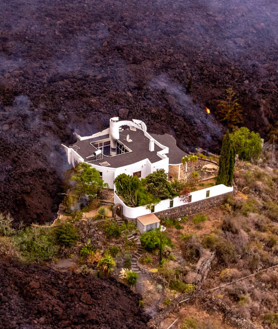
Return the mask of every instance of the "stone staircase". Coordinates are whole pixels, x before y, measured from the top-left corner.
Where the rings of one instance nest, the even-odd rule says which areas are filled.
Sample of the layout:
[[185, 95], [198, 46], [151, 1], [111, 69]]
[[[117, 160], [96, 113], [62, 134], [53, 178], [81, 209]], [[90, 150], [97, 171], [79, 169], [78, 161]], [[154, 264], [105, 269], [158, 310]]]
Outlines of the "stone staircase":
[[141, 247], [141, 244], [139, 236], [137, 233], [133, 233], [129, 235], [128, 236], [127, 238], [130, 242], [131, 240], [135, 241], [135, 244], [139, 246], [140, 245]]
[[117, 224], [118, 225], [124, 224], [122, 223], [124, 222], [123, 219], [121, 217], [116, 216], [115, 220]]
[[141, 271], [138, 265], [138, 260], [142, 255], [144, 251], [143, 247], [140, 245], [135, 253], [133, 253], [131, 261], [131, 269], [133, 272], [140, 273]]

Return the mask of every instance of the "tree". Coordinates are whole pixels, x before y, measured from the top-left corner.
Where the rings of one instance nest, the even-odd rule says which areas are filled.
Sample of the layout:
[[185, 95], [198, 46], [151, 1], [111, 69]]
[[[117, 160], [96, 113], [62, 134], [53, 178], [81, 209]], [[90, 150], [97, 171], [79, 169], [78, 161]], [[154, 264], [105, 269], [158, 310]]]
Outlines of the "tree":
[[160, 263], [162, 259], [162, 254], [163, 250], [166, 245], [171, 246], [171, 239], [167, 237], [165, 232], [162, 232], [159, 227], [159, 229], [156, 229], [145, 232], [140, 236], [140, 241], [147, 251], [151, 251], [155, 249], [159, 248], [160, 254]]
[[222, 145], [220, 157], [219, 162], [219, 170], [216, 182], [216, 184], [222, 184], [227, 185], [232, 183], [233, 178], [233, 174], [235, 162], [235, 152], [234, 147], [231, 140], [229, 132], [227, 132], [223, 137], [222, 141]]
[[261, 138], [259, 134], [254, 132], [250, 132], [248, 128], [244, 127], [243, 127], [239, 129], [230, 134], [230, 137], [232, 142], [235, 149], [235, 153], [239, 155], [239, 159], [249, 161], [253, 160], [251, 159], [257, 160], [259, 157], [262, 151], [262, 142]]
[[113, 271], [116, 264], [113, 258], [109, 253], [105, 253], [104, 255], [99, 261], [97, 265], [105, 275], [106, 276], [108, 276], [109, 273]]
[[136, 207], [138, 203], [138, 194], [141, 187], [141, 182], [137, 176], [132, 176], [124, 174], [120, 174], [122, 175], [117, 176], [114, 182], [116, 189], [116, 193], [123, 198], [123, 202], [124, 201], [126, 205]]
[[80, 163], [76, 166], [75, 171], [75, 175], [71, 177], [71, 180], [75, 181], [75, 184], [74, 191], [78, 194], [79, 198], [84, 195], [86, 195], [90, 197], [94, 197], [95, 196], [99, 193], [101, 189], [106, 188], [109, 186], [101, 179], [99, 171], [89, 165], [90, 164], [84, 163]]
[[146, 190], [150, 193], [156, 197], [160, 198], [173, 198], [173, 197], [178, 195], [178, 193], [176, 193], [167, 179], [167, 174], [166, 174], [164, 169], [160, 169], [150, 174], [146, 177], [144, 181]]
[[74, 225], [70, 223], [65, 223], [60, 225], [55, 228], [55, 231], [57, 242], [61, 245], [68, 247], [70, 247], [76, 244], [76, 243], [79, 238], [78, 232]]
[[242, 122], [242, 111], [235, 93], [232, 88], [228, 88], [226, 91], [226, 96], [225, 100], [220, 100], [218, 105], [217, 106], [217, 116], [220, 121], [223, 121], [227, 123], [228, 128], [232, 128], [236, 125]]

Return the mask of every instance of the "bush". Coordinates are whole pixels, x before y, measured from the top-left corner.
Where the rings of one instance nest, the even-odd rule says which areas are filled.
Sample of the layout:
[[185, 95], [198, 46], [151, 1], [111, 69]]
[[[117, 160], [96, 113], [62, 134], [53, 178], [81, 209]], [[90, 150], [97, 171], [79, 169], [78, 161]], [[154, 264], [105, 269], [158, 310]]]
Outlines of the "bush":
[[179, 280], [174, 280], [176, 281], [171, 281], [169, 287], [171, 290], [175, 290], [181, 293], [191, 293], [195, 290], [194, 285], [190, 284], [186, 284], [183, 282]]
[[102, 270], [102, 272], [106, 274], [107, 275], [112, 271], [113, 271], [116, 264], [114, 260], [110, 254], [106, 253], [98, 262], [97, 266]]
[[157, 287], [157, 292], [160, 293], [161, 293], [163, 289], [162, 285], [158, 284]]
[[202, 244], [204, 248], [209, 249], [213, 249], [216, 244], [218, 240], [218, 237], [213, 233], [208, 235], [207, 235], [203, 237]]
[[110, 253], [112, 257], [116, 257], [120, 252], [120, 251], [119, 247], [115, 246], [110, 246], [109, 249], [109, 253]]
[[272, 220], [278, 222], [278, 205], [276, 203], [272, 202], [267, 202], [266, 204], [267, 212], [267, 216]]
[[192, 317], [190, 318], [185, 319], [181, 327], [181, 329], [201, 329], [202, 327], [200, 325], [200, 321], [195, 318]]
[[176, 229], [178, 230], [183, 229], [183, 226], [179, 223], [178, 222], [175, 226]]
[[66, 247], [70, 247], [74, 245], [75, 245], [79, 238], [78, 232], [74, 225], [70, 223], [64, 223], [66, 224], [61, 224], [55, 228], [56, 239], [57, 239], [58, 244], [59, 244]]
[[130, 253], [126, 253], [124, 256], [124, 267], [129, 269], [130, 267], [131, 269], [131, 263], [132, 255]]
[[144, 301], [143, 300], [139, 300], [139, 307], [144, 307]]
[[114, 238], [120, 237], [122, 231], [121, 226], [120, 226], [114, 221], [109, 221], [106, 226], [105, 229], [105, 233], [108, 238], [109, 238], [116, 237]]
[[132, 271], [128, 271], [127, 276], [127, 281], [130, 286], [134, 286], [135, 285], [137, 281], [139, 276], [138, 273]]
[[278, 325], [278, 313], [269, 313], [265, 314], [263, 318], [264, 322], [272, 326], [272, 327]]
[[14, 234], [15, 232], [15, 231], [12, 227], [13, 218], [9, 214], [5, 216], [1, 213], [0, 214], [0, 235], [5, 236], [10, 236]]
[[166, 235], [158, 230], [152, 230], [148, 232], [143, 233], [140, 237], [140, 241], [147, 251], [152, 251], [155, 249], [159, 248], [160, 244], [160, 239], [161, 237], [163, 247], [164, 246], [167, 245], [171, 247], [171, 242], [170, 238], [166, 237]]
[[81, 248], [80, 252], [80, 256], [84, 258], [87, 258], [90, 254], [94, 254], [96, 250], [96, 248], [92, 245], [89, 243], [86, 244]]
[[102, 215], [98, 214], [96, 215], [91, 219], [96, 220], [101, 220], [102, 219]]
[[144, 265], [153, 263], [153, 258], [149, 256], [146, 257], [140, 260], [140, 263], [144, 264]]
[[254, 198], [250, 198], [244, 203], [241, 209], [241, 213], [246, 216], [250, 213], [258, 213], [259, 211], [259, 205], [256, 199]]
[[107, 217], [108, 212], [106, 208], [102, 206], [102, 208], [101, 206], [98, 210], [98, 214], [102, 216], [102, 219], [104, 219], [104, 217]]
[[58, 252], [59, 248], [56, 243], [55, 235], [52, 228], [29, 227], [20, 232], [15, 238], [15, 244], [17, 245], [27, 262], [36, 261], [47, 261], [52, 259], [57, 252]]
[[193, 224], [196, 225], [200, 224], [201, 223], [206, 221], [207, 219], [208, 218], [204, 215], [198, 214], [192, 219]]
[[169, 299], [165, 299], [164, 301], [164, 305], [167, 306], [168, 306], [172, 303], [171, 302]]

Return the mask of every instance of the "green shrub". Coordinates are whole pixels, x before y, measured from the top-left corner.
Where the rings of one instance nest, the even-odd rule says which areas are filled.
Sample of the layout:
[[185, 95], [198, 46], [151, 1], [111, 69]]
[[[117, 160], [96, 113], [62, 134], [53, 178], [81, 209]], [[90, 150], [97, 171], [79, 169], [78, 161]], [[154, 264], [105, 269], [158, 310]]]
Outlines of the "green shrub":
[[1, 213], [0, 214], [0, 235], [5, 236], [10, 236], [14, 234], [15, 232], [15, 231], [12, 227], [13, 218], [9, 214], [5, 216]]
[[25, 259], [29, 262], [36, 261], [46, 261], [51, 260], [60, 248], [56, 245], [56, 241], [54, 232], [52, 228], [29, 227], [20, 232], [15, 238], [15, 244], [17, 245]]
[[193, 224], [196, 225], [200, 224], [201, 223], [206, 221], [207, 219], [208, 218], [204, 215], [198, 214], [192, 219]]
[[121, 226], [120, 226], [114, 221], [109, 221], [106, 226], [105, 229], [105, 233], [108, 238], [109, 238], [116, 237], [114, 238], [120, 237], [122, 231]]
[[96, 215], [91, 219], [96, 220], [101, 220], [102, 219], [102, 215], [98, 214]]
[[73, 223], [74, 222], [76, 222], [82, 219], [83, 215], [83, 212], [81, 211], [75, 211], [71, 213]]
[[276, 203], [272, 202], [267, 202], [266, 205], [267, 211], [267, 215], [271, 220], [276, 221], [278, 222], [278, 205]]
[[175, 290], [181, 293], [192, 293], [194, 290], [194, 285], [191, 284], [187, 284], [179, 280], [174, 280], [176, 281], [171, 281], [169, 287], [171, 290]]
[[183, 226], [178, 222], [175, 226], [176, 229], [178, 230], [183, 229]]
[[164, 246], [167, 245], [171, 247], [171, 239], [166, 236], [165, 233], [159, 231], [161, 230], [157, 229], [155, 230], [150, 230], [149, 232], [145, 232], [140, 236], [140, 240], [142, 244], [145, 248], [146, 250], [151, 252], [152, 251], [155, 249], [159, 248], [160, 244], [160, 240], [162, 241], [162, 245]]
[[250, 198], [244, 203], [241, 209], [241, 213], [246, 216], [250, 213], [258, 213], [259, 211], [259, 206], [257, 200], [254, 198]]
[[167, 306], [168, 306], [172, 303], [171, 302], [169, 299], [165, 299], [164, 301], [164, 305]]
[[213, 233], [208, 235], [207, 235], [203, 237], [202, 244], [204, 248], [209, 249], [213, 249], [216, 244], [218, 240], [217, 236]]
[[107, 217], [108, 212], [106, 208], [103, 206], [98, 209], [98, 214], [102, 216], [102, 220], [103, 219], [106, 217]]
[[141, 263], [145, 265], [145, 264], [149, 264], [153, 263], [153, 258], [149, 256], [147, 256], [139, 261], [141, 262]]
[[278, 313], [266, 313], [263, 318], [265, 322], [272, 326], [278, 325]]
[[158, 284], [157, 287], [157, 292], [160, 293], [161, 293], [163, 289], [162, 285]]
[[66, 247], [70, 247], [74, 245], [75, 245], [79, 238], [78, 232], [74, 225], [70, 223], [64, 223], [66, 224], [61, 224], [55, 228], [56, 239], [57, 239], [58, 244], [59, 244]]
[[106, 253], [105, 253], [103, 257], [99, 260], [97, 265], [101, 270], [104, 274], [108, 275], [109, 273], [113, 271], [116, 264], [113, 258], [110, 254]]
[[124, 268], [129, 268], [127, 269], [131, 268], [131, 263], [132, 255], [129, 253], [125, 253], [124, 258]]
[[185, 233], [181, 235], [181, 239], [186, 242], [187, 242], [192, 239], [192, 237], [195, 235], [192, 233]]
[[139, 300], [139, 307], [144, 307], [144, 301], [143, 300]]
[[171, 218], [165, 218], [161, 220], [161, 222], [164, 226], [171, 227], [175, 226], [177, 221], [175, 219]]
[[185, 216], [181, 218], [182, 222], [184, 222], [184, 224], [187, 220], [189, 218]]
[[109, 251], [112, 257], [116, 257], [119, 253], [120, 251], [119, 247], [115, 246], [110, 246], [109, 249]]
[[200, 325], [200, 321], [195, 318], [191, 317], [186, 319], [185, 319], [182, 324], [181, 329], [201, 329], [202, 327]]
[[81, 248], [80, 252], [80, 256], [84, 258], [86, 258], [90, 255], [95, 253], [96, 249], [92, 244], [88, 243], [86, 244]]
[[131, 271], [130, 270], [127, 274], [127, 281], [130, 286], [134, 286], [136, 283], [138, 279], [138, 273]]

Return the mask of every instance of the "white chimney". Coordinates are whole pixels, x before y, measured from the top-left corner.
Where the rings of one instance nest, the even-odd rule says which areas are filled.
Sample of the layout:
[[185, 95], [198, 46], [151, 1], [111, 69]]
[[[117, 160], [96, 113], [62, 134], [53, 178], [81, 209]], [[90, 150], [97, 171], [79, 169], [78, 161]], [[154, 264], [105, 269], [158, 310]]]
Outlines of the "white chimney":
[[109, 132], [110, 136], [110, 154], [111, 156], [115, 156], [117, 153], [117, 141], [119, 138], [119, 124], [118, 126], [119, 119], [118, 117], [114, 117], [110, 119], [110, 128]]
[[155, 147], [154, 143], [154, 139], [150, 139], [149, 142], [149, 151], [152, 152], [153, 152]]

